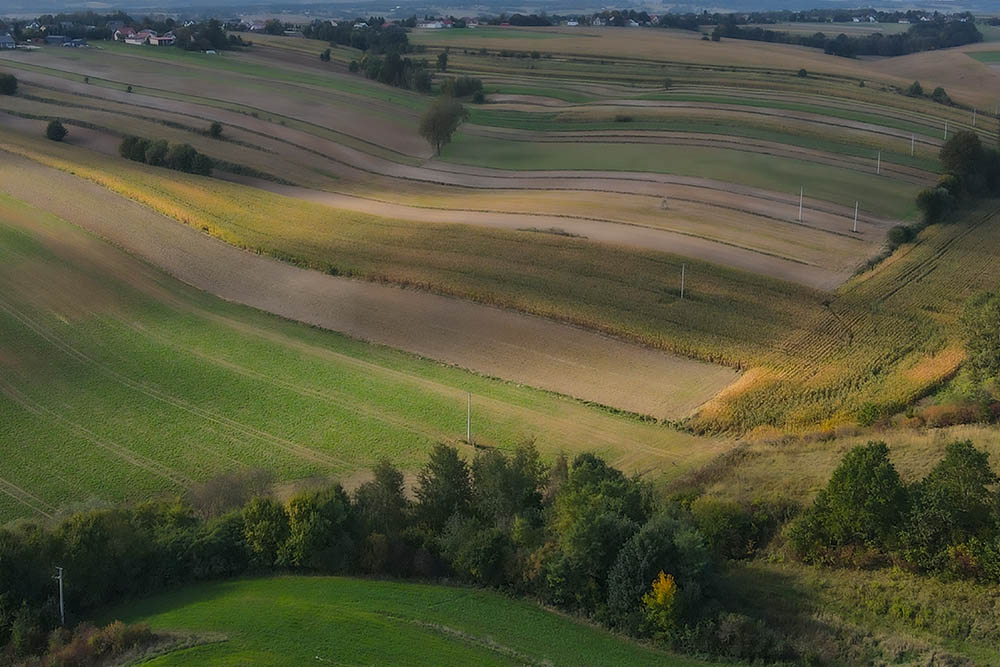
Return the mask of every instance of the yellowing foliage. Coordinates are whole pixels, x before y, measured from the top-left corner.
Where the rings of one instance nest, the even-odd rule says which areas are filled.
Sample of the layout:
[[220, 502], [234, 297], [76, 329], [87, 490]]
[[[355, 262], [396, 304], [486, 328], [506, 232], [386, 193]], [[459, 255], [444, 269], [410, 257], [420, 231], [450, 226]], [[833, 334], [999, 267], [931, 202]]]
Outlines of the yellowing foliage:
[[657, 578], [652, 583], [652, 589], [642, 597], [643, 608], [647, 621], [660, 632], [668, 633], [676, 627], [679, 608], [677, 597], [678, 589], [673, 575], [664, 573], [661, 569]]

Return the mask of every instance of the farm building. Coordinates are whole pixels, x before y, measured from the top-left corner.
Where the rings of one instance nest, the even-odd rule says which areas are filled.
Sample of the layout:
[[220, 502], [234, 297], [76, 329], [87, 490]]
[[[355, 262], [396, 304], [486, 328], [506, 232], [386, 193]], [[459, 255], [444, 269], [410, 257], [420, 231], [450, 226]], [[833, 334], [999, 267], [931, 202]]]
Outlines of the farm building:
[[0, 35], [0, 50], [7, 49], [15, 49], [15, 41], [10, 34]]
[[132, 27], [126, 26], [115, 30], [113, 37], [115, 41], [124, 41], [135, 36], [136, 32]]
[[60, 45], [70, 40], [68, 37], [60, 35], [49, 35], [45, 37], [45, 43], [48, 45]]

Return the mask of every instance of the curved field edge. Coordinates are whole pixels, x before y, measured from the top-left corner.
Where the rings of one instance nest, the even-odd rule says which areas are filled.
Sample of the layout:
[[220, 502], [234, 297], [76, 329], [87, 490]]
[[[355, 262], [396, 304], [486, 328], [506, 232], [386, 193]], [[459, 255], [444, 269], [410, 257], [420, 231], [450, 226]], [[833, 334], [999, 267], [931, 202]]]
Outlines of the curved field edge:
[[226, 633], [228, 641], [163, 656], [145, 664], [161, 666], [197, 663], [207, 665], [232, 664], [234, 658], [245, 664], [294, 665], [328, 661], [340, 664], [382, 663], [405, 664], [432, 663], [442, 665], [495, 664], [655, 665], [688, 666], [708, 664], [696, 660], [660, 652], [546, 610], [530, 602], [514, 600], [493, 592], [430, 585], [331, 577], [286, 577], [215, 583], [188, 588], [109, 611], [108, 617], [151, 624], [152, 629]]
[[[875, 271], [858, 278], [831, 295], [748, 274], [685, 260], [691, 273], [687, 298], [681, 301], [677, 292], [682, 259], [658, 253], [638, 252], [549, 235], [502, 233], [455, 226], [409, 230], [397, 223], [342, 215], [335, 218], [341, 232], [359, 224], [368, 248], [375, 238], [380, 255], [353, 275], [442, 292], [570, 322], [693, 357], [750, 370], [704, 409], [692, 424], [699, 429], [743, 432], [761, 427], [811, 428], [850, 421], [861, 406], [871, 401], [890, 408], [907, 404], [951, 375], [963, 357], [956, 330], [957, 311], [966, 295], [997, 283], [989, 267], [995, 259], [994, 240], [1000, 232], [994, 203], [988, 203], [960, 224], [931, 228]], [[307, 216], [290, 221], [287, 200], [236, 186], [177, 176], [151, 178], [148, 170], [74, 164], [68, 147], [53, 147], [51, 151], [67, 151], [62, 158], [44, 157], [49, 163], [94, 179], [176, 218], [249, 248], [259, 247], [254, 236], [268, 229], [266, 251], [313, 267], [343, 269], [359, 245], [350, 240], [318, 243], [331, 227]], [[407, 253], [392, 256], [396, 245], [403, 244]], [[283, 219], [281, 233], [268, 221]], [[295, 211], [309, 210], [298, 202]]]
[[593, 450], [627, 470], [670, 476], [700, 464], [733, 443], [695, 437], [664, 426], [592, 407], [562, 396], [489, 378], [235, 305], [195, 290], [46, 213], [0, 195], [0, 442], [19, 444], [7, 448], [0, 483], [0, 522], [31, 515], [46, 517], [73, 503], [135, 501], [160, 494], [181, 492], [186, 486], [236, 468], [269, 468], [283, 481], [314, 476], [352, 478], [385, 455], [406, 471], [416, 469], [435, 442], [447, 442], [473, 452], [464, 442], [467, 397], [473, 396], [475, 441], [504, 450], [531, 438], [547, 460], [561, 452]]

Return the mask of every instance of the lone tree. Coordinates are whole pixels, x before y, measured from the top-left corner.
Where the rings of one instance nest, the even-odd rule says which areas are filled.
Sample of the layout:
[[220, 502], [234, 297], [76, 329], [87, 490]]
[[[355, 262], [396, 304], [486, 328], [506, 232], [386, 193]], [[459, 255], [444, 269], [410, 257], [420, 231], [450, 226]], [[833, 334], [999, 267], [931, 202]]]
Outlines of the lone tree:
[[51, 140], [56, 141], [62, 141], [68, 133], [68, 132], [59, 120], [51, 120], [46, 129], [46, 137]]
[[222, 137], [223, 127], [221, 123], [217, 121], [213, 121], [209, 127], [208, 134], [211, 138], [218, 139]]
[[437, 55], [437, 67], [439, 71], [443, 72], [447, 72], [448, 58], [448, 52], [443, 52]]
[[982, 161], [983, 149], [979, 137], [975, 132], [964, 130], [956, 133], [942, 146], [939, 156], [944, 170], [962, 177], [966, 177], [976, 170]]
[[440, 155], [443, 146], [450, 142], [452, 136], [459, 126], [468, 117], [468, 112], [461, 103], [449, 96], [439, 98], [430, 106], [422, 117], [419, 129], [420, 133], [433, 147], [436, 155]]
[[15, 94], [17, 90], [18, 82], [17, 78], [11, 74], [0, 74], [0, 94], [11, 95]]

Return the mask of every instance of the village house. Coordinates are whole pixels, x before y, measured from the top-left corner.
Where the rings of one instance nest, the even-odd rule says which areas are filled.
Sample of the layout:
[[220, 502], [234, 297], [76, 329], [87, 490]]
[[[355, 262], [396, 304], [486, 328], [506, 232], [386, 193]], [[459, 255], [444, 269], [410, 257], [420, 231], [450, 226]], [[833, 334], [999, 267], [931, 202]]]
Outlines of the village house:
[[0, 35], [0, 50], [9, 49], [14, 49], [16, 45], [13, 37], [9, 34]]
[[113, 39], [116, 41], [124, 41], [135, 36], [136, 32], [132, 27], [128, 26], [124, 26], [115, 30], [113, 34]]

